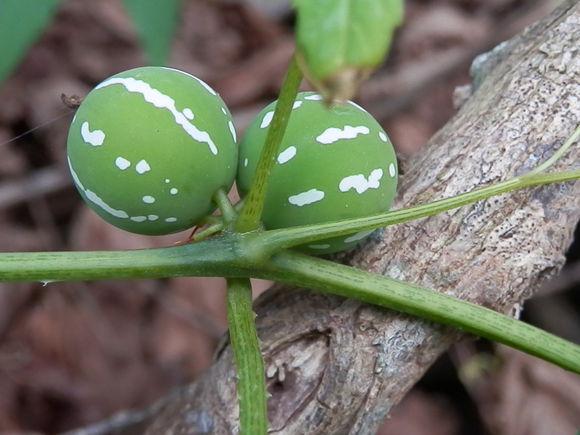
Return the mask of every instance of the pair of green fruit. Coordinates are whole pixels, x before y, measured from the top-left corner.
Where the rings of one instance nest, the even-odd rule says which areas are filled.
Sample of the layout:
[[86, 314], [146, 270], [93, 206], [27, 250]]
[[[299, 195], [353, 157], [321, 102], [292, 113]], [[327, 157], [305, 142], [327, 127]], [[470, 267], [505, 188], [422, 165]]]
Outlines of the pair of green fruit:
[[[75, 184], [87, 204], [107, 222], [130, 232], [153, 235], [169, 234], [190, 228], [214, 210], [213, 196], [218, 189], [230, 190], [235, 178], [241, 197], [248, 192], [275, 109], [275, 102], [266, 107], [251, 124], [238, 148], [231, 114], [218, 94], [204, 82], [185, 72], [164, 67], [144, 67], [122, 72], [102, 82], [91, 91], [77, 111], [69, 130], [68, 143], [68, 161]], [[298, 94], [269, 182], [263, 218], [266, 228], [273, 229], [370, 215], [388, 210], [395, 194], [397, 179], [397, 165], [393, 147], [383, 129], [371, 115], [352, 102], [327, 107], [318, 94], [307, 92]], [[348, 249], [366, 237], [368, 233], [356, 234], [303, 247], [309, 252], [322, 254]]]

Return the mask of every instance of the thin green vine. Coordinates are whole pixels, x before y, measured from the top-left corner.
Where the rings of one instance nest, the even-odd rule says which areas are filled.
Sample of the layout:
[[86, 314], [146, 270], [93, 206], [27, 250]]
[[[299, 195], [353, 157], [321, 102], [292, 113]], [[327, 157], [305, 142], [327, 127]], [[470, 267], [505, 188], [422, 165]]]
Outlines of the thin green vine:
[[513, 178], [503, 182], [475, 190], [449, 198], [439, 200], [426, 204], [366, 217], [313, 225], [292, 227], [269, 231], [264, 234], [262, 241], [266, 250], [272, 253], [283, 249], [327, 239], [331, 237], [344, 236], [359, 231], [371, 230], [392, 225], [406, 222], [433, 215], [502, 194], [522, 189], [558, 182], [562, 182], [580, 179], [580, 170], [544, 174], [536, 172]]
[[236, 230], [243, 233], [260, 228], [262, 212], [263, 211], [267, 185], [271, 169], [275, 163], [276, 153], [283, 138], [302, 77], [302, 73], [295, 58], [293, 56], [278, 99], [273, 117], [258, 164], [255, 176], [236, 225]]
[[266, 389], [264, 365], [255, 324], [255, 315], [252, 309], [252, 294], [250, 280], [245, 278], [229, 278], [228, 283], [227, 300], [227, 313], [230, 339], [234, 355], [235, 364], [237, 372], [237, 386], [240, 420], [240, 434], [245, 435], [261, 435], [267, 433], [267, 393]]
[[[267, 393], [264, 374], [264, 365], [256, 329], [255, 316], [252, 307], [252, 289], [250, 280], [246, 278], [228, 278], [227, 283], [227, 310], [229, 333], [237, 374], [237, 387], [240, 421], [240, 434], [245, 435], [266, 435], [268, 423], [267, 414]], [[214, 199], [220, 210], [223, 217], [225, 226], [229, 232], [235, 224], [238, 214], [224, 190], [220, 189], [215, 195]]]
[[467, 332], [502, 343], [548, 361], [580, 374], [580, 346], [574, 344], [530, 325], [492, 310], [436, 292], [429, 291], [418, 286], [353, 268], [326, 260], [311, 257], [301, 254], [287, 251], [274, 255], [269, 264], [271, 272], [270, 278], [280, 282], [303, 286], [359, 300], [423, 318], [437, 323], [449, 325]]

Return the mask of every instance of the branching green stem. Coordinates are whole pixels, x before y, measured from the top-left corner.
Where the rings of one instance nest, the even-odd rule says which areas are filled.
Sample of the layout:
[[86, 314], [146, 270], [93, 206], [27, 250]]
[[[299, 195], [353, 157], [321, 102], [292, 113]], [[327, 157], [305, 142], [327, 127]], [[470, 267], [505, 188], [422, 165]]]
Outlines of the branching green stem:
[[284, 135], [302, 78], [302, 74], [294, 57], [293, 57], [281, 90], [276, 106], [272, 121], [268, 131], [250, 190], [247, 196], [236, 226], [238, 232], [249, 232], [260, 228], [262, 215], [269, 176], [276, 159], [276, 154]]
[[355, 232], [375, 229], [414, 220], [433, 215], [497, 195], [522, 189], [552, 183], [580, 179], [580, 170], [545, 174], [536, 173], [517, 177], [506, 181], [449, 198], [436, 201], [426, 204], [367, 217], [306, 226], [299, 226], [264, 232], [261, 242], [269, 253], [273, 253], [283, 249], [305, 244], [324, 240], [333, 237], [350, 235]]
[[576, 373], [580, 373], [580, 346], [574, 344], [525, 323], [503, 315], [492, 310], [413, 285], [332, 262], [291, 252], [283, 252], [273, 256], [269, 264], [270, 278], [278, 281], [320, 290], [392, 309], [460, 329], [507, 345], [544, 359]]
[[245, 278], [232, 278], [228, 280], [227, 305], [227, 311], [230, 341], [232, 346], [237, 374], [237, 387], [240, 418], [240, 435], [265, 435], [267, 431], [267, 393], [266, 389], [264, 365], [255, 324], [255, 315], [252, 309], [252, 293], [250, 280]]

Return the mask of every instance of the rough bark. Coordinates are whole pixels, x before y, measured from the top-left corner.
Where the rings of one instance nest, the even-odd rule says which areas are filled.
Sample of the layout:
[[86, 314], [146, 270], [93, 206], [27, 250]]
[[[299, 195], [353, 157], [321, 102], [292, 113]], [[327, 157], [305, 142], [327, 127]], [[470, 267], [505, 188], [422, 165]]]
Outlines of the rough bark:
[[[269, 410], [272, 432], [288, 434], [371, 434], [429, 367], [461, 335], [455, 331], [358, 302], [302, 290], [276, 287], [261, 297], [256, 306], [270, 390]], [[580, 6], [577, 1], [568, 1], [550, 16], [505, 45], [502, 53], [483, 65], [484, 80], [480, 74], [475, 81], [478, 88], [452, 120], [434, 136], [423, 153], [408, 164], [395, 208], [404, 207], [454, 195], [526, 172], [551, 155], [580, 122], [580, 58]], [[575, 226], [580, 218], [580, 181], [509, 194], [426, 219], [379, 231], [365, 246], [341, 259], [352, 265], [450, 294], [507, 313], [511, 313], [546, 280], [560, 269]], [[215, 363], [200, 380], [158, 408], [146, 432], [150, 434], [236, 433], [237, 411], [232, 354], [227, 344], [216, 355]], [[576, 146], [554, 169], [579, 167], [580, 147]]]

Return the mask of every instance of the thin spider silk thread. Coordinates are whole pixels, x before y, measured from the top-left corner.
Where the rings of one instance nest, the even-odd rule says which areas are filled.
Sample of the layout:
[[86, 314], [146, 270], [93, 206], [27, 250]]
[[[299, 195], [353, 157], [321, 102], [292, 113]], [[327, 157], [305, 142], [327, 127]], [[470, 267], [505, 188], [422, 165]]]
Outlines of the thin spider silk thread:
[[16, 141], [40, 129], [48, 126], [53, 124], [58, 121], [74, 113], [73, 108], [44, 122], [16, 136], [11, 138], [6, 141], [0, 143], [0, 147], [7, 145]]

